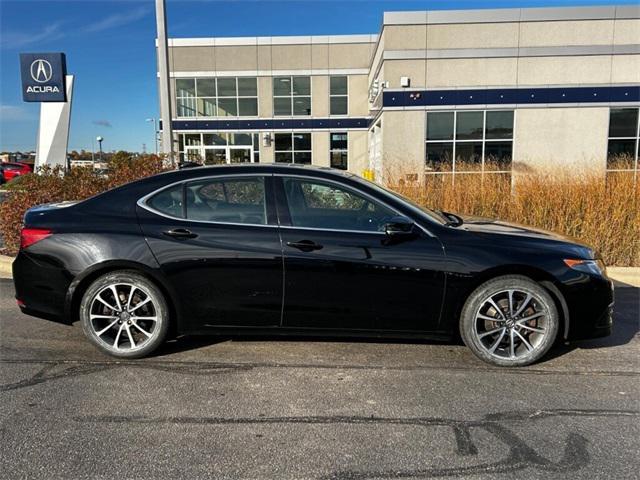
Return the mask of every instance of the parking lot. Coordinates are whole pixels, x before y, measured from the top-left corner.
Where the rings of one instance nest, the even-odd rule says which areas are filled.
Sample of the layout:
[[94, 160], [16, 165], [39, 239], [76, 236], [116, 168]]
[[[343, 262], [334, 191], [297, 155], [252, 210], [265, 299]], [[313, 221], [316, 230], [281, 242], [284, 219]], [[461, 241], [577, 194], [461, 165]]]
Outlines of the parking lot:
[[12, 280], [0, 280], [0, 379], [2, 450], [0, 473], [1, 478], [341, 478], [345, 479], [455, 477], [466, 478], [636, 478], [640, 467], [640, 343], [638, 337], [640, 290], [633, 288], [618, 288], [614, 336], [555, 349], [544, 362], [522, 370], [495, 369], [478, 361], [462, 345], [419, 342], [340, 341], [335, 339], [220, 338], [184, 339], [167, 344], [155, 357], [138, 361], [115, 361], [99, 353], [85, 341], [78, 324], [70, 327], [22, 315], [14, 304]]

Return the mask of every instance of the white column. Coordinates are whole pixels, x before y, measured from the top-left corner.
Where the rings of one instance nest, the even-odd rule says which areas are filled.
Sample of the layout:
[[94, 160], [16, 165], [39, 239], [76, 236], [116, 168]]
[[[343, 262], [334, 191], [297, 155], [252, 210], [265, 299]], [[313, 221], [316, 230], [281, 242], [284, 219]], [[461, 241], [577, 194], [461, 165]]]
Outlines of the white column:
[[61, 166], [66, 168], [71, 107], [72, 103], [73, 83], [74, 75], [66, 75], [66, 102], [45, 102], [41, 103], [40, 112], [40, 117], [36, 153], [35, 167], [49, 166], [53, 167], [57, 166]]

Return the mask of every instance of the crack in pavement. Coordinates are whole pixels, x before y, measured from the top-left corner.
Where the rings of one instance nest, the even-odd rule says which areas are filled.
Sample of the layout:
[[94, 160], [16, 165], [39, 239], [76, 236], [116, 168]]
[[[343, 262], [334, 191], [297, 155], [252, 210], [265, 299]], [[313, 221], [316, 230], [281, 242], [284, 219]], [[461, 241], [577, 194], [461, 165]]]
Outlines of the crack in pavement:
[[315, 425], [406, 425], [426, 428], [443, 426], [451, 428], [456, 442], [455, 456], [461, 457], [478, 456], [480, 452], [471, 435], [473, 430], [483, 430], [496, 438], [499, 444], [508, 448], [508, 455], [501, 459], [468, 466], [444, 468], [420, 468], [416, 469], [371, 471], [336, 471], [319, 478], [326, 480], [333, 479], [356, 480], [370, 478], [386, 478], [390, 479], [420, 477], [466, 476], [483, 473], [512, 473], [528, 468], [535, 468], [541, 471], [558, 473], [575, 471], [584, 467], [590, 462], [590, 456], [587, 448], [589, 441], [583, 436], [575, 432], [569, 432], [564, 442], [563, 455], [556, 463], [542, 456], [520, 436], [508, 428], [507, 424], [535, 421], [552, 417], [640, 417], [640, 411], [624, 410], [599, 410], [553, 409], [544, 410], [503, 412], [487, 414], [480, 420], [463, 420], [429, 417], [401, 418], [386, 417], [338, 416], [266, 417], [242, 417], [236, 418], [181, 416], [151, 417], [134, 415], [93, 415], [72, 417], [73, 421], [81, 423], [142, 424], [153, 424], [219, 426], [223, 425], [262, 424], [277, 425], [292, 424]]
[[[260, 362], [233, 363], [188, 361], [190, 362], [168, 361], [93, 361], [71, 360], [7, 359], [0, 359], [0, 364], [37, 364], [45, 366], [31, 377], [17, 382], [0, 385], [0, 392], [4, 392], [28, 387], [64, 378], [70, 378], [109, 370], [115, 368], [129, 367], [154, 370], [169, 373], [178, 373], [190, 375], [216, 375], [229, 372], [247, 371], [258, 368], [326, 369], [338, 370], [384, 370], [399, 371], [440, 370], [470, 372], [498, 372], [509, 375], [578, 375], [601, 376], [640, 376], [640, 372], [630, 371], [589, 371], [547, 370], [524, 368], [463, 367], [439, 366], [398, 366], [358, 365], [296, 364]], [[61, 371], [55, 371], [56, 367], [61, 367]]]

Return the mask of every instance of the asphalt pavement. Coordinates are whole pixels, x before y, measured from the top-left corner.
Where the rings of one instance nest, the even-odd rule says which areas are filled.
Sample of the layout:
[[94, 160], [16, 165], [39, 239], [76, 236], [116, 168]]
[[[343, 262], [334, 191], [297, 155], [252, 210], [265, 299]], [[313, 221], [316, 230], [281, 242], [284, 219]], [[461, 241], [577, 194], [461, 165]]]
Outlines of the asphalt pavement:
[[101, 478], [154, 479], [177, 478], [394, 479], [439, 477], [485, 479], [492, 478], [636, 479], [640, 470], [640, 340], [638, 336], [640, 289], [624, 288], [616, 290], [615, 334], [610, 337], [554, 349], [545, 361], [524, 369], [497, 369], [479, 362], [462, 345], [421, 342], [344, 341], [332, 339], [217, 338], [183, 339], [168, 344], [153, 358], [136, 361], [117, 361], [101, 354], [85, 341], [78, 325], [66, 326], [22, 315], [14, 304], [12, 280], [0, 280], [0, 428], [1, 435], [0, 478]]

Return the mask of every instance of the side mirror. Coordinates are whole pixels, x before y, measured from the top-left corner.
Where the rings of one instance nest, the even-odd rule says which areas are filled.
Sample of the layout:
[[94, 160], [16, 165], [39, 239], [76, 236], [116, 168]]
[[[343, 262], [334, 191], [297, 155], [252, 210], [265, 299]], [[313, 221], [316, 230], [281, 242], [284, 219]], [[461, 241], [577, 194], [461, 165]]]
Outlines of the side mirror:
[[387, 236], [392, 237], [406, 236], [414, 234], [415, 227], [414, 222], [409, 219], [405, 217], [394, 217], [388, 222], [383, 225], [384, 231]]

